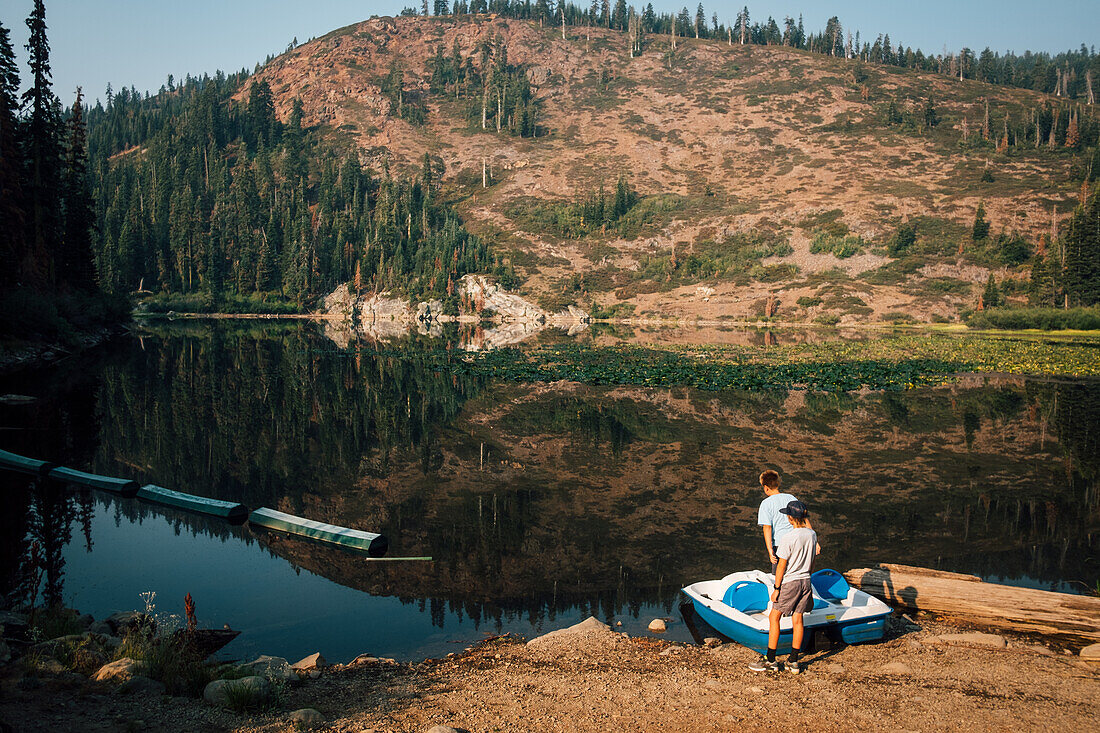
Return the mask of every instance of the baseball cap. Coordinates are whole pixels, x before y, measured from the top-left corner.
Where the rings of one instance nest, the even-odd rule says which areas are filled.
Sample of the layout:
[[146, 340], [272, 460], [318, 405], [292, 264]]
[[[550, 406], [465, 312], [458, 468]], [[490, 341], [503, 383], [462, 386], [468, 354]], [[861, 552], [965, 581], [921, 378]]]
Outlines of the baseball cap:
[[808, 516], [808, 510], [803, 502], [796, 500], [792, 500], [786, 507], [779, 509], [780, 513], [788, 515], [793, 518], [800, 519]]

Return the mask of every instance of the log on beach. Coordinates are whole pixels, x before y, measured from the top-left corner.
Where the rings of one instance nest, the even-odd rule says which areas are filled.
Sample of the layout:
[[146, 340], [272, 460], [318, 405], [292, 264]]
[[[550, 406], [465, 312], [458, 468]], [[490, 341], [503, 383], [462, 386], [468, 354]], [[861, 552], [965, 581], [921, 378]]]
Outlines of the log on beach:
[[1036, 634], [1076, 646], [1100, 642], [1100, 598], [987, 583], [975, 576], [902, 565], [883, 564], [872, 568], [853, 569], [844, 574], [850, 584], [898, 608], [936, 613], [976, 626], [994, 629]]

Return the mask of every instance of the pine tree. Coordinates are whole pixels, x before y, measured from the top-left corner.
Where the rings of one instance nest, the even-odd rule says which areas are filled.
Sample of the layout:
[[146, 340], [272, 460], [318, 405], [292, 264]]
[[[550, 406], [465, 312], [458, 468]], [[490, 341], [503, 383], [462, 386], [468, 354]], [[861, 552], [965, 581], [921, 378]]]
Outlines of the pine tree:
[[20, 84], [17, 67], [8, 29], [0, 23], [0, 220], [3, 224], [0, 228], [0, 285], [10, 285], [19, 281], [25, 255], [25, 224], [23, 195], [17, 133], [18, 92]]
[[55, 286], [57, 278], [54, 260], [54, 250], [61, 237], [62, 226], [60, 193], [61, 177], [60, 115], [52, 87], [45, 10], [42, 0], [35, 0], [31, 14], [26, 22], [31, 34], [27, 45], [32, 85], [22, 94], [26, 120], [23, 126], [22, 145], [26, 163], [25, 183], [27, 220], [26, 225], [27, 260], [23, 268], [25, 278], [41, 285]]
[[986, 218], [986, 213], [984, 207], [984, 202], [979, 202], [972, 228], [972, 241], [977, 242], [987, 239], [990, 231], [990, 224]]
[[96, 290], [96, 283], [92, 244], [92, 230], [95, 224], [95, 214], [87, 167], [87, 142], [81, 91], [79, 86], [68, 125], [69, 133], [63, 185], [64, 222], [63, 256], [60, 261], [61, 276], [69, 285], [80, 290], [91, 291]]
[[994, 275], [990, 273], [984, 290], [982, 296], [983, 304], [988, 308], [998, 307], [1002, 304], [1000, 291], [997, 285]]

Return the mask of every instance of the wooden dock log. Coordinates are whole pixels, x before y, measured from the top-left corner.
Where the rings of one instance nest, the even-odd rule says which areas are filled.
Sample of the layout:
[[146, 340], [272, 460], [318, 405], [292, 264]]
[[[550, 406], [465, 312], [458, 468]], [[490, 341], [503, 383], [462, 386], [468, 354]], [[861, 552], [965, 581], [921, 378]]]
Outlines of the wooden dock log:
[[853, 569], [843, 574], [850, 584], [898, 608], [940, 614], [977, 627], [1035, 634], [1075, 646], [1087, 645], [1100, 642], [1100, 598], [988, 583], [975, 576], [902, 565], [882, 564], [872, 568]]
[[4, 450], [0, 450], [0, 468], [3, 468], [38, 476], [45, 476], [52, 470], [56, 468], [56, 464], [45, 461], [29, 458], [13, 453]]
[[168, 489], [150, 484], [142, 487], [137, 491], [137, 497], [148, 502], [170, 506], [189, 511], [208, 515], [224, 519], [234, 524], [241, 524], [248, 518], [249, 510], [245, 505], [238, 503], [206, 498]]
[[135, 497], [140, 486], [136, 481], [93, 474], [64, 467], [57, 467], [48, 472], [49, 478], [60, 481], [118, 493], [126, 497]]
[[251, 512], [248, 519], [250, 525], [283, 532], [367, 552], [372, 556], [378, 557], [384, 555], [388, 549], [388, 539], [382, 535], [323, 523], [287, 514], [270, 508], [262, 507]]

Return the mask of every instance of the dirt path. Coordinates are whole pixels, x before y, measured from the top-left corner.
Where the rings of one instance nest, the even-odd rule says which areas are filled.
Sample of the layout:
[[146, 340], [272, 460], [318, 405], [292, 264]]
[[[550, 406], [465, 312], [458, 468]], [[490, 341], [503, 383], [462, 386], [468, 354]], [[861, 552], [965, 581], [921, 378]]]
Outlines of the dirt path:
[[201, 701], [181, 698], [121, 696], [102, 686], [60, 677], [30, 691], [6, 680], [0, 702], [0, 718], [18, 731], [58, 730], [275, 731], [297, 730], [288, 711], [310, 707], [319, 710], [327, 721], [325, 729], [339, 731], [426, 731], [437, 724], [467, 731], [720, 731], [805, 728], [816, 730], [1099, 730], [1100, 666], [1011, 636], [1005, 648], [952, 645], [938, 639], [959, 629], [918, 616], [921, 628], [894, 621], [883, 643], [814, 652], [803, 675], [753, 673], [746, 668], [755, 653], [733, 644], [713, 648], [669, 643], [653, 638], [629, 638], [606, 629], [537, 640], [530, 645], [513, 638], [496, 639], [449, 658], [408, 665], [375, 661], [331, 668], [322, 677], [285, 690], [276, 711], [250, 716], [214, 709]]

